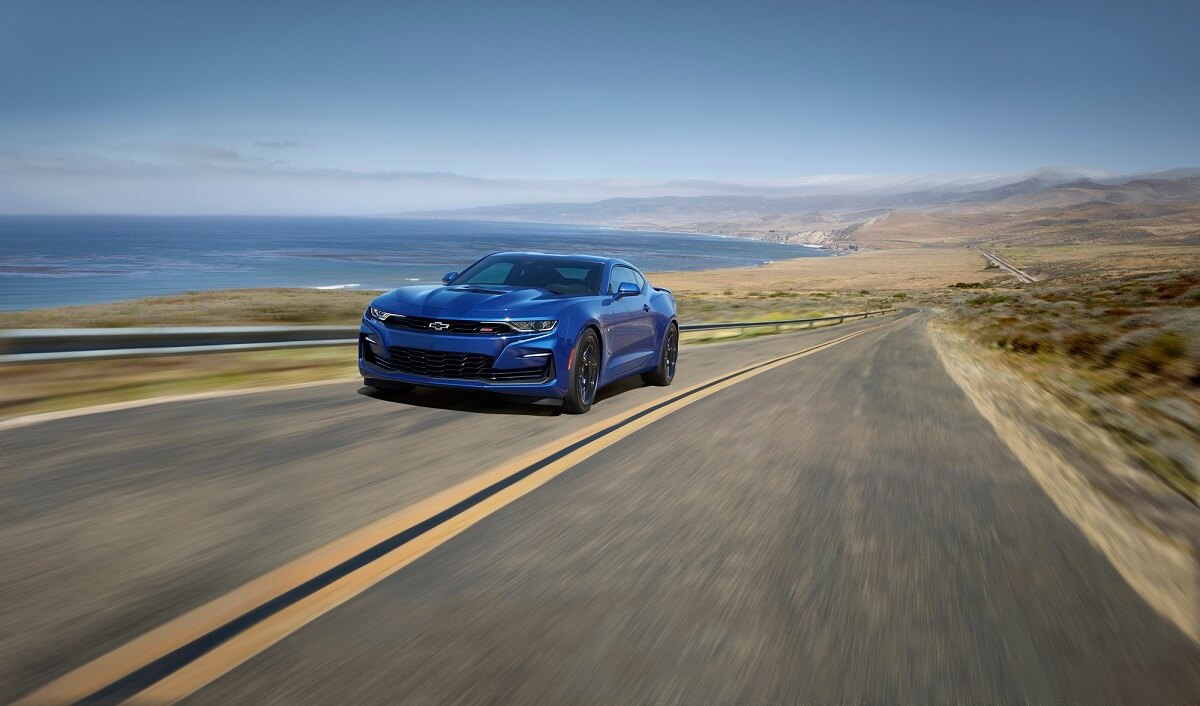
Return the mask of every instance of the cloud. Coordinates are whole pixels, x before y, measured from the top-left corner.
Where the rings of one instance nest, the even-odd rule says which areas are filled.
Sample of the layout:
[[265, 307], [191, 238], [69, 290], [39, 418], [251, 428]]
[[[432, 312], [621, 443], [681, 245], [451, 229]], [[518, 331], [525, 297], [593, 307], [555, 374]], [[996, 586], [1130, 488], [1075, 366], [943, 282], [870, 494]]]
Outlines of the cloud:
[[147, 140], [139, 139], [119, 141], [105, 144], [99, 156], [92, 154], [72, 155], [59, 158], [63, 161], [89, 161], [95, 159], [104, 159], [103, 152], [120, 155], [122, 159], [162, 165], [230, 165], [256, 161], [255, 158], [248, 158], [232, 149], [217, 145], [186, 140], [164, 139]]
[[242, 162], [243, 158], [240, 154], [233, 150], [213, 145], [184, 143], [179, 143], [170, 147], [168, 153], [185, 161], [208, 163], [230, 164]]
[[274, 150], [293, 148], [300, 147], [300, 143], [294, 140], [281, 140], [277, 141], [265, 140], [258, 140], [254, 142], [254, 146]]

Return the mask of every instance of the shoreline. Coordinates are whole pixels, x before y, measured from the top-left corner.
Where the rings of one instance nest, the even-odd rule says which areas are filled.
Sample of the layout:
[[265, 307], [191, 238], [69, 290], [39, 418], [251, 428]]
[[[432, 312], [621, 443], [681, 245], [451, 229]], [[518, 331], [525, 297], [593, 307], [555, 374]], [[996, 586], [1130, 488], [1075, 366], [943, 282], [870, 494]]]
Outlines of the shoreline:
[[[301, 285], [275, 285], [224, 287], [208, 289], [189, 289], [138, 296], [99, 300], [67, 305], [53, 304], [21, 308], [0, 308], [0, 328], [6, 328], [2, 319], [43, 311], [52, 311], [65, 308], [75, 309], [83, 307], [94, 307], [128, 305], [141, 301], [158, 300], [175, 297], [225, 293], [258, 291], [265, 292], [281, 291], [310, 292], [355, 292], [379, 294], [399, 287], [437, 284], [437, 280], [414, 277], [403, 277], [397, 279], [392, 287], [365, 286], [357, 282]], [[754, 270], [796, 260], [815, 259], [834, 259], [838, 254], [829, 252], [822, 255], [799, 254], [795, 257], [775, 259], [765, 259], [756, 263], [714, 268], [702, 267], [662, 270], [643, 270], [651, 277], [664, 273], [676, 274], [727, 271]], [[706, 237], [720, 238], [735, 237], [702, 233]], [[675, 235], [697, 235], [701, 234], [671, 233]], [[814, 248], [793, 244], [808, 250]]]
[[[0, 311], [0, 329], [23, 328], [116, 328], [147, 325], [150, 319], [158, 325], [266, 325], [355, 323], [368, 302], [380, 293], [391, 290], [340, 284], [308, 287], [262, 287], [198, 290], [68, 306], [51, 306]], [[862, 252], [856, 257], [802, 257], [770, 261], [748, 266], [646, 272], [651, 283], [672, 289], [685, 305], [694, 297], [740, 298], [773, 291], [778, 298], [798, 297], [807, 292], [817, 292], [827, 299], [839, 292], [846, 294], [868, 292], [892, 294], [911, 290], [922, 278], [907, 275], [918, 253], [895, 250]], [[934, 274], [930, 285], [949, 284], [982, 267], [983, 259], [962, 249], [951, 275]], [[918, 254], [923, 261], [930, 258], [927, 250]], [[399, 282], [397, 287], [418, 284], [413, 282]]]
[[399, 216], [385, 216], [381, 218], [412, 221], [429, 220], [444, 222], [460, 222], [506, 224], [528, 224], [579, 228], [579, 227], [628, 232], [715, 237], [781, 245], [796, 246], [825, 250], [833, 255], [839, 251], [825, 245], [773, 240], [766, 238], [730, 233], [714, 233], [709, 231], [694, 229], [681, 229], [650, 224], [639, 226], [626, 224], [622, 225], [591, 223], [571, 223], [556, 221], [507, 220], [485, 219], [481, 220], [430, 216], [415, 217]]
[[[833, 304], [835, 299], [869, 294], [887, 297], [987, 277], [982, 256], [964, 248], [860, 250], [855, 257], [829, 256], [803, 256], [732, 267], [646, 271], [651, 283], [672, 289], [686, 308], [697, 298], [725, 300], [735, 310], [739, 298], [776, 297], [775, 304], [783, 308], [815, 293], [823, 305]], [[350, 285], [351, 283], [294, 287], [258, 287], [197, 290], [66, 306], [50, 306], [0, 311], [0, 328], [64, 328], [87, 327], [115, 328], [145, 325], [149, 319], [160, 325], [266, 325], [355, 323], [368, 302], [386, 289]], [[396, 287], [420, 283], [400, 281]]]

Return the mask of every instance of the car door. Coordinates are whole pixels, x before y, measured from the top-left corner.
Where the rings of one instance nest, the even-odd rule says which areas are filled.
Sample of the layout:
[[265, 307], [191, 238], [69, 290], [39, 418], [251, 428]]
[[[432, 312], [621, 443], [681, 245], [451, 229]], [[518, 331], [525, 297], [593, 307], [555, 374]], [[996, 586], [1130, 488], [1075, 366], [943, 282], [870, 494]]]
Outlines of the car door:
[[655, 315], [650, 304], [651, 290], [644, 276], [638, 270], [630, 268], [640, 289], [640, 294], [629, 299], [636, 299], [635, 306], [631, 307], [633, 318], [631, 329], [634, 339], [631, 345], [633, 350], [640, 357], [633, 359], [637, 367], [644, 367], [650, 357], [656, 353], [655, 336]]
[[[639, 369], [647, 358], [647, 348], [653, 346], [653, 341], [647, 342], [647, 337], [653, 338], [652, 318], [647, 311], [648, 295], [644, 278], [631, 267], [616, 264], [611, 271], [607, 294], [612, 298], [613, 321], [609, 335], [609, 344], [611, 348], [610, 369], [616, 375]], [[639, 294], [614, 299], [619, 286], [626, 281], [639, 287]]]

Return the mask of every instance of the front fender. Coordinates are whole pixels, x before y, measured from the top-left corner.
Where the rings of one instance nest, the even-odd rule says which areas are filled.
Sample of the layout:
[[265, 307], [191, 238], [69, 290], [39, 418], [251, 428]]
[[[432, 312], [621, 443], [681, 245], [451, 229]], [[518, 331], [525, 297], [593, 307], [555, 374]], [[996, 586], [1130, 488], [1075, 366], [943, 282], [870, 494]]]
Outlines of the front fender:
[[558, 341], [556, 348], [557, 353], [555, 361], [564, 375], [569, 372], [570, 354], [578, 338], [586, 328], [591, 327], [596, 330], [600, 342], [602, 371], [606, 370], [609, 357], [611, 352], [598, 311], [600, 305], [597, 300], [567, 302], [557, 314], [558, 325], [557, 329]]

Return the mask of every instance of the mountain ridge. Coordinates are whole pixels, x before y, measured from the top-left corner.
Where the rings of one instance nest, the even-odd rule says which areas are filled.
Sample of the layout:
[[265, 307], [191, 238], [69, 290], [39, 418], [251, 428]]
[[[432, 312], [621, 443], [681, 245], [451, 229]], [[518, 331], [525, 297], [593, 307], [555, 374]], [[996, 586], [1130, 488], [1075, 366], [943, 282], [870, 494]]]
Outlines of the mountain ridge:
[[820, 245], [834, 250], [851, 251], [870, 241], [871, 228], [892, 214], [930, 214], [959, 223], [976, 216], [985, 219], [1047, 210], [1044, 220], [1056, 220], [1055, 210], [1080, 209], [1079, 214], [1110, 212], [1085, 208], [1090, 204], [1125, 205], [1167, 205], [1166, 214], [1178, 211], [1172, 204], [1200, 203], [1200, 169], [1185, 168], [1121, 178], [1058, 169], [1038, 170], [1022, 179], [965, 192], [935, 188], [896, 193], [867, 192], [774, 197], [759, 194], [683, 195], [636, 197], [623, 196], [593, 201], [519, 203], [439, 211], [409, 212], [399, 216], [410, 217], [606, 225], [627, 228], [677, 230], [746, 236], [778, 241]]

